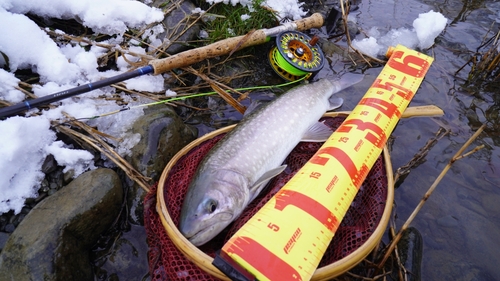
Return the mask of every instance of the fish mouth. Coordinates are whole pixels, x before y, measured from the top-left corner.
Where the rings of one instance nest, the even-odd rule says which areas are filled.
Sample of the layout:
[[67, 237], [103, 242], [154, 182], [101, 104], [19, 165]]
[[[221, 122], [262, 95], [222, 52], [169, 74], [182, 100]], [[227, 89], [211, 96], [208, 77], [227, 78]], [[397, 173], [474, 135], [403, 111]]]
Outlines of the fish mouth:
[[196, 246], [201, 246], [213, 239], [220, 232], [216, 232], [210, 233], [210, 229], [211, 230], [215, 229], [212, 227], [208, 227], [199, 231], [188, 237], [186, 237], [190, 243], [191, 243]]
[[[232, 220], [226, 218], [232, 218], [232, 214], [227, 212], [224, 213], [220, 213], [213, 217], [210, 221], [207, 221], [197, 223], [193, 222], [197, 227], [192, 228], [191, 230], [197, 230], [196, 232], [188, 231], [181, 231], [185, 238], [189, 241], [196, 246], [200, 246], [206, 243], [212, 239], [218, 234], [226, 227], [227, 227]], [[214, 223], [210, 224], [210, 222], [215, 219], [218, 220]], [[200, 224], [202, 226], [200, 229]]]
[[206, 241], [205, 240], [207, 239], [203, 239], [203, 234], [207, 232], [210, 228], [208, 227], [199, 231], [188, 237], [186, 236], [189, 242], [196, 246], [200, 246], [204, 244], [210, 240], [211, 238]]

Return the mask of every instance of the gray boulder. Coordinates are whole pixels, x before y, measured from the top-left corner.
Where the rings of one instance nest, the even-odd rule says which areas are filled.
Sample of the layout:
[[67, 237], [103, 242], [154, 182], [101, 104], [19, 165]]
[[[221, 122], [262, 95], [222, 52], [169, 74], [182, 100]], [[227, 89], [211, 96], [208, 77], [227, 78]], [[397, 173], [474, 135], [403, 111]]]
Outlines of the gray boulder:
[[163, 21], [163, 25], [165, 32], [159, 35], [158, 38], [167, 43], [171, 43], [165, 51], [170, 54], [174, 54], [185, 50], [189, 48], [188, 42], [196, 40], [200, 31], [200, 26], [199, 22], [194, 24], [184, 32], [184, 30], [194, 22], [194, 18], [189, 17], [192, 13], [192, 12], [196, 7], [192, 2], [187, 0], [176, 2], [168, 2], [164, 0], [155, 0], [152, 6], [161, 8], [167, 5], [176, 5], [165, 17]]
[[[186, 145], [197, 137], [197, 131], [194, 127], [184, 124], [182, 120], [170, 106], [158, 105], [147, 108], [144, 115], [137, 120], [132, 127], [132, 133], [137, 133], [141, 135], [141, 140], [135, 147], [131, 149], [131, 156], [126, 159], [132, 166], [144, 175], [152, 179], [153, 182], [157, 182], [166, 165], [175, 154]], [[125, 177], [125, 182], [128, 187], [128, 202], [130, 209], [130, 222], [136, 224], [143, 225], [143, 201], [146, 194], [144, 190], [136, 183]]]
[[101, 233], [109, 228], [118, 215], [122, 204], [123, 191], [119, 177], [112, 169], [97, 169], [83, 174], [56, 193], [35, 206], [10, 236], [0, 255], [0, 280], [94, 280], [90, 262], [88, 249], [94, 244]]

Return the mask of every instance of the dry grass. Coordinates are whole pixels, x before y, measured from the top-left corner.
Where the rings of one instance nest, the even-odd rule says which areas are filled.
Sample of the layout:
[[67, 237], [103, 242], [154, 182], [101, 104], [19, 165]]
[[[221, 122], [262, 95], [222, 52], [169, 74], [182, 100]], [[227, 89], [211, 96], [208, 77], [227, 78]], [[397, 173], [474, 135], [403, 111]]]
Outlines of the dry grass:
[[499, 69], [500, 62], [500, 30], [494, 35], [486, 39], [486, 37], [490, 31], [487, 32], [483, 41], [471, 58], [460, 68], [455, 73], [455, 77], [470, 64], [470, 69], [463, 87], [487, 88], [489, 86], [496, 86], [500, 81], [500, 67]]
[[62, 125], [58, 123], [54, 123], [56, 129], [60, 132], [72, 138], [72, 139], [83, 147], [89, 146], [98, 151], [114, 163], [122, 170], [124, 171], [126, 175], [140, 186], [148, 193], [152, 184], [151, 179], [143, 175], [115, 151], [113, 147], [107, 142], [107, 139], [112, 139], [115, 141], [120, 141], [111, 136], [105, 134], [70, 116], [65, 114], [68, 121], [64, 123], [68, 125]]

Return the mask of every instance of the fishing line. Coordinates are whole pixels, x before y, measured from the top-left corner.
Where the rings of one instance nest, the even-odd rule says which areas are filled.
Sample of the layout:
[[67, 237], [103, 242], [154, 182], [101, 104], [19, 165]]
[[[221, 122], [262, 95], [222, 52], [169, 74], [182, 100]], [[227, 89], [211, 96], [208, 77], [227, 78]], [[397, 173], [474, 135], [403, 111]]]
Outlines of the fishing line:
[[[149, 103], [132, 106], [127, 106], [120, 109], [97, 115], [90, 117], [85, 117], [73, 119], [74, 120], [91, 120], [112, 115], [125, 111], [142, 107], [153, 106], [153, 105], [162, 104], [174, 101], [206, 96], [217, 94], [217, 92], [213, 91], [212, 92], [208, 92], [188, 95], [184, 96], [178, 96], [170, 98], [165, 100]], [[276, 85], [270, 85], [256, 86], [240, 88], [235, 89], [236, 91], [240, 91], [257, 90], [266, 89], [279, 88], [291, 85], [299, 82], [307, 78], [307, 76], [300, 77], [300, 79], [280, 84]], [[66, 123], [65, 121], [60, 124]]]

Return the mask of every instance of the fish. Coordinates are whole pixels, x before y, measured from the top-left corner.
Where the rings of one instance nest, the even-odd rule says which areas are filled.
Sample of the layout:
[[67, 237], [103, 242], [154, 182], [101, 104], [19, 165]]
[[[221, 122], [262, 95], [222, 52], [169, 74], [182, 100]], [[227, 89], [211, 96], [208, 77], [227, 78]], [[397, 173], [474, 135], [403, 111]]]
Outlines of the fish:
[[247, 115], [210, 150], [199, 165], [189, 185], [182, 205], [178, 229], [193, 245], [200, 246], [211, 240], [240, 215], [248, 204], [257, 197], [268, 181], [282, 172], [286, 167], [282, 162], [300, 141], [325, 142], [334, 132], [319, 120], [325, 112], [338, 108], [343, 104], [343, 99], [334, 96], [334, 94], [362, 80], [364, 75], [347, 73], [334, 82], [324, 78], [317, 81], [301, 85], [291, 89], [264, 106]]

